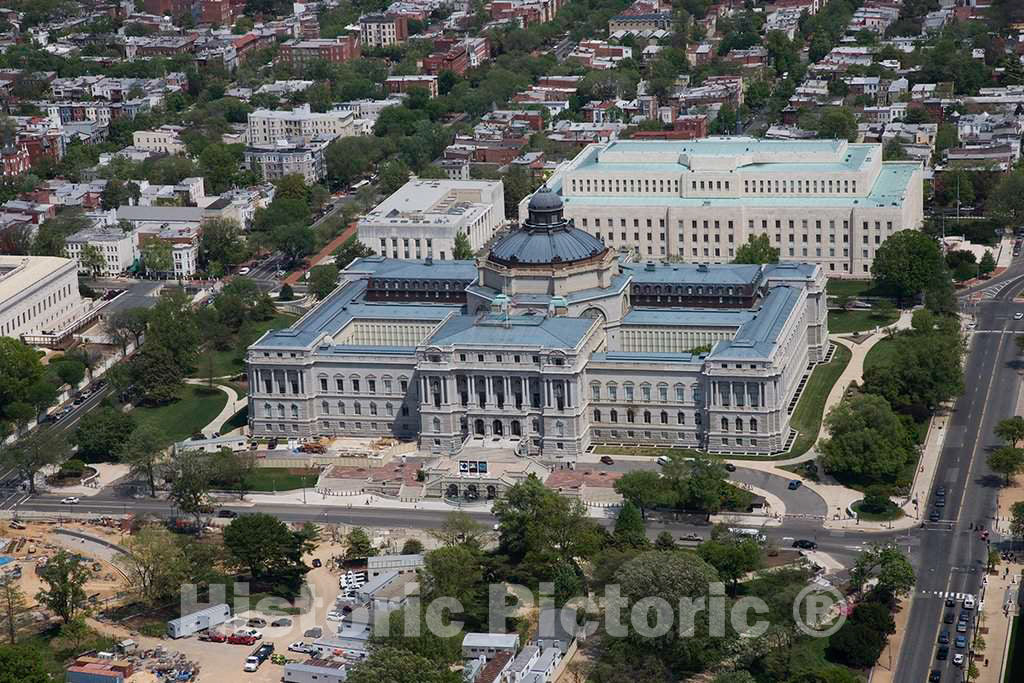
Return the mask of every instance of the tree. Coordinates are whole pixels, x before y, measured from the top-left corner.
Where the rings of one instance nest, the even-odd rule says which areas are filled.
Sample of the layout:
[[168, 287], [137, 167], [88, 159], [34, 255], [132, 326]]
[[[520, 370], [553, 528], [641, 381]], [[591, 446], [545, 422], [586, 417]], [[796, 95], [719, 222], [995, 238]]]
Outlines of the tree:
[[106, 261], [99, 248], [91, 244], [85, 244], [79, 257], [80, 269], [87, 271], [91, 276], [96, 276], [102, 273], [106, 265]]
[[311, 188], [306, 184], [304, 176], [300, 174], [289, 174], [284, 176], [275, 182], [275, 198], [289, 199], [301, 202], [308, 206], [310, 198], [310, 194]]
[[1004, 475], [1005, 479], [1005, 484], [1009, 486], [1012, 478], [1024, 469], [1024, 449], [1005, 446], [994, 451], [988, 456], [987, 461], [988, 466], [996, 473]]
[[472, 518], [468, 513], [461, 511], [456, 511], [448, 514], [440, 526], [436, 528], [428, 529], [426, 533], [445, 546], [465, 545], [477, 548], [481, 548], [490, 531], [485, 525]]
[[120, 206], [129, 204], [132, 198], [133, 193], [129, 186], [135, 183], [125, 183], [119, 179], [115, 178], [108, 180], [101, 194], [101, 207], [106, 211], [119, 208]]
[[181, 366], [177, 363], [173, 352], [163, 345], [148, 342], [132, 358], [128, 366], [131, 374], [134, 393], [143, 402], [156, 405], [169, 403], [177, 398], [177, 392], [182, 383], [184, 372]]
[[26, 607], [24, 594], [19, 585], [17, 579], [10, 573], [0, 575], [0, 630], [6, 631], [9, 643], [14, 646], [17, 641], [17, 620]]
[[424, 551], [424, 546], [418, 539], [407, 539], [404, 543], [399, 554], [406, 555], [413, 555], [422, 554]]
[[363, 258], [375, 255], [374, 251], [360, 242], [355, 235], [343, 244], [335, 254], [335, 264], [340, 271], [344, 270], [351, 262], [358, 258]]
[[453, 255], [453, 258], [457, 260], [468, 260], [473, 259], [475, 255], [468, 238], [465, 233], [461, 232], [456, 233]]
[[488, 591], [484, 570], [482, 553], [478, 548], [462, 545], [439, 548], [426, 554], [422, 571], [421, 591], [425, 600], [432, 600], [443, 597], [455, 598], [463, 606], [462, 619], [466, 624], [466, 629], [472, 631], [487, 626]]
[[712, 683], [756, 683], [756, 681], [752, 675], [745, 671], [733, 671], [720, 674], [713, 679]]
[[780, 249], [771, 246], [770, 240], [767, 234], [762, 234], [758, 235], [750, 235], [746, 244], [741, 245], [736, 252], [734, 263], [743, 264], [766, 264], [775, 263], [779, 262]]
[[895, 545], [870, 544], [858, 557], [850, 573], [850, 586], [859, 592], [870, 578], [877, 578], [877, 583], [874, 590], [881, 596], [888, 598], [896, 598], [906, 594], [913, 588], [915, 577], [913, 567], [903, 552]]
[[827, 414], [825, 421], [829, 436], [820, 443], [821, 463], [826, 471], [843, 481], [853, 480], [866, 484], [891, 482], [898, 476], [904, 466], [916, 454], [913, 441], [905, 426], [884, 398], [869, 393], [844, 399]]
[[70, 622], [84, 609], [86, 598], [84, 586], [90, 575], [90, 570], [80, 557], [72, 555], [64, 550], [59, 550], [38, 572], [40, 577], [46, 588], [37, 593], [36, 600], [57, 615], [66, 624]]
[[1011, 505], [1011, 518], [1010, 529], [1013, 536], [1019, 539], [1024, 537], [1024, 500]]
[[857, 668], [868, 668], [875, 664], [885, 646], [886, 639], [884, 635], [873, 630], [868, 625], [851, 622], [845, 624], [834, 634], [830, 637], [827, 652], [829, 659]]
[[314, 236], [311, 230], [303, 224], [293, 222], [278, 226], [271, 231], [270, 239], [275, 248], [282, 252], [288, 265], [293, 266], [298, 263], [314, 249]]
[[223, 531], [223, 540], [233, 562], [239, 566], [248, 570], [252, 577], [257, 578], [285, 573], [294, 568], [296, 563], [301, 563], [300, 541], [284, 522], [266, 513], [245, 514], [234, 519]]
[[85, 366], [79, 361], [64, 357], [54, 357], [49, 364], [49, 368], [54, 375], [59, 379], [61, 384], [65, 384], [73, 389], [81, 383], [85, 376], [86, 372]]
[[284, 283], [281, 288], [278, 295], [278, 301], [285, 302], [294, 300], [294, 292], [290, 284]]
[[877, 249], [871, 269], [872, 277], [881, 283], [894, 289], [902, 299], [912, 297], [925, 291], [946, 275], [944, 260], [937, 244], [933, 238], [922, 232], [914, 230], [903, 230], [892, 235]]
[[247, 483], [256, 466], [255, 456], [247, 452], [236, 452], [226, 447], [222, 447], [217, 456], [214, 463], [214, 479], [217, 484], [233, 491], [237, 494], [240, 500], [244, 500], [245, 494], [249, 492]]
[[168, 476], [171, 484], [168, 496], [182, 513], [194, 516], [196, 527], [200, 528], [212, 477], [212, 467], [209, 458], [201, 451], [181, 450], [174, 453], [169, 461]]
[[378, 550], [373, 545], [366, 531], [360, 527], [354, 527], [348, 534], [345, 539], [345, 543], [346, 547], [345, 556], [347, 560], [363, 559], [378, 555]]
[[627, 500], [620, 509], [616, 521], [613, 534], [616, 542], [624, 546], [636, 548], [644, 548], [649, 544], [644, 529], [644, 520], [638, 508], [631, 502]]
[[990, 250], [986, 250], [979, 264], [979, 270], [981, 274], [988, 274], [994, 271], [996, 267], [996, 262]]
[[129, 437], [135, 423], [130, 415], [109, 406], [103, 406], [84, 415], [79, 422], [75, 435], [75, 442], [78, 446], [77, 456], [88, 462], [103, 462], [111, 460]]
[[156, 426], [149, 424], [143, 424], [135, 427], [127, 437], [118, 449], [117, 453], [119, 461], [130, 466], [129, 474], [134, 477], [140, 477], [145, 479], [150, 490], [151, 498], [156, 496], [158, 468], [164, 457], [162, 444], [167, 440], [165, 436]]
[[662, 531], [657, 536], [654, 543], [654, 549], [661, 551], [673, 551], [677, 549], [674, 537], [672, 536], [671, 532], [666, 531]]
[[990, 213], [1007, 224], [1015, 226], [1024, 223], [1024, 171], [1019, 169], [1002, 176], [995, 188], [989, 193], [988, 208]]
[[55, 216], [44, 221], [39, 227], [32, 245], [32, 253], [35, 255], [63, 257], [65, 252], [66, 238], [79, 231], [89, 227], [91, 223], [84, 215], [82, 209], [66, 209]]
[[238, 222], [232, 219], [222, 218], [213, 218], [203, 221], [200, 243], [199, 259], [204, 268], [211, 269], [212, 265], [219, 264], [220, 274], [226, 272], [245, 258], [245, 246], [241, 237], [242, 229]]
[[164, 602], [174, 597], [182, 584], [187, 580], [187, 563], [183, 549], [177, 536], [162, 526], [153, 524], [144, 526], [130, 537], [125, 545], [128, 552], [118, 555], [116, 562], [125, 574], [129, 590], [136, 594], [140, 600], [153, 607], [163, 606]]
[[24, 645], [18, 646], [0, 645], [0, 683], [50, 683], [52, 678], [43, 661], [44, 654], [42, 648], [35, 645]]
[[[909, 158], [905, 149], [898, 138], [895, 137], [883, 146], [883, 161], [903, 161]], [[837, 80], [830, 82], [830, 86], [834, 82], [842, 82]]]
[[66, 459], [70, 449], [61, 434], [50, 431], [35, 430], [23, 436], [14, 443], [0, 446], [0, 466], [9, 469], [15, 469], [21, 478], [28, 481], [30, 495], [35, 495], [36, 491], [35, 480], [37, 473], [46, 466], [59, 464]]
[[721, 578], [730, 582], [731, 592], [735, 594], [740, 578], [762, 566], [762, 550], [755, 538], [741, 537], [717, 529], [711, 539], [702, 543], [698, 548], [698, 555], [716, 570]]
[[243, 154], [242, 145], [228, 145], [220, 143], [210, 143], [201, 151], [199, 158], [199, 164], [205, 183], [205, 189], [208, 194], [218, 195], [223, 193], [235, 184]]
[[148, 337], [150, 342], [163, 348], [171, 354], [175, 366], [183, 371], [192, 368], [202, 342], [191, 300], [182, 288], [176, 287], [171, 289], [165, 288], [158, 302], [148, 311]]
[[173, 267], [172, 252], [173, 250], [171, 245], [168, 241], [158, 237], [151, 237], [144, 242], [141, 248], [142, 261], [147, 271], [151, 271], [155, 273], [167, 273], [171, 272]]
[[310, 290], [319, 301], [325, 298], [338, 286], [338, 268], [332, 264], [317, 266], [311, 269], [309, 273], [308, 284]]
[[382, 164], [380, 172], [380, 190], [383, 194], [388, 195], [392, 194], [402, 187], [410, 178], [410, 170], [407, 164], [400, 159], [395, 159]]
[[37, 413], [53, 403], [56, 397], [55, 387], [46, 378], [45, 369], [35, 351], [20, 340], [9, 337], [0, 337], [0, 376], [3, 380], [0, 384], [0, 436], [5, 436], [34, 417]]
[[431, 660], [402, 649], [391, 647], [372, 648], [370, 656], [350, 668], [346, 683], [379, 683], [384, 680], [390, 683], [460, 683], [463, 679], [460, 671], [451, 671], [446, 665], [441, 665]]
[[646, 511], [659, 505], [669, 504], [672, 498], [671, 493], [667, 488], [666, 483], [659, 473], [651, 470], [637, 470], [626, 473], [614, 482], [614, 490], [639, 509], [642, 517], [646, 520]]
[[856, 118], [850, 109], [843, 107], [827, 107], [818, 118], [814, 129], [818, 138], [829, 139], [844, 139], [852, 142], [856, 140], [858, 131]]
[[1013, 448], [1017, 448], [1020, 443], [1024, 440], [1024, 417], [1020, 416], [1014, 416], [999, 421], [996, 426], [994, 432], [996, 436], [1010, 444]]
[[108, 315], [105, 322], [105, 326], [108, 332], [122, 347], [122, 354], [126, 353], [126, 347], [130, 338], [135, 340], [137, 349], [141, 344], [141, 339], [146, 330], [148, 322], [148, 309], [139, 307], [118, 310]]

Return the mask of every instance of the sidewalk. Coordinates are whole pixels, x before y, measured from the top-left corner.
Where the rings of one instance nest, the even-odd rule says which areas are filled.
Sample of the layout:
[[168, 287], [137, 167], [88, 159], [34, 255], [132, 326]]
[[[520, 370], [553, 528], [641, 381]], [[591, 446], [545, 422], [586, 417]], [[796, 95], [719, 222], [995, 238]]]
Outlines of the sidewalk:
[[[248, 401], [247, 397], [239, 397], [236, 391], [232, 388], [223, 384], [215, 383], [213, 386], [227, 394], [228, 399], [225, 405], [217, 416], [200, 431], [204, 436], [209, 437], [216, 432], [220, 432], [222, 427], [230, 418], [247, 405]], [[206, 381], [201, 379], [186, 379], [186, 383], [203, 386], [206, 386]]]
[[319, 264], [328, 257], [351, 237], [356, 234], [356, 224], [352, 223], [337, 237], [332, 240], [316, 254], [308, 259], [307, 264], [288, 275], [284, 280], [284, 284], [294, 285], [300, 281], [309, 270]]
[[978, 633], [983, 633], [982, 637], [984, 647], [975, 646], [976, 651], [975, 664], [980, 672], [974, 683], [1003, 683], [1005, 663], [1007, 657], [1010, 637], [1010, 628], [1014, 611], [1012, 607], [1007, 611], [1005, 607], [1009, 589], [1015, 601], [1016, 592], [1021, 582], [1021, 563], [1003, 563], [997, 566], [997, 574], [987, 576], [983, 605], [979, 613]]

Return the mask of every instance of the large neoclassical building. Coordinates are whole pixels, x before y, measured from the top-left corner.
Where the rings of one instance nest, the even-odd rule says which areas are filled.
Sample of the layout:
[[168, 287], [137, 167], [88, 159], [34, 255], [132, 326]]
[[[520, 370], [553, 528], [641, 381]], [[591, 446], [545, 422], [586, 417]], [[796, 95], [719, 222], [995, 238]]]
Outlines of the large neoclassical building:
[[339, 288], [290, 328], [267, 333], [247, 350], [250, 425], [254, 435], [283, 437], [342, 436], [417, 438], [423, 450], [454, 455], [468, 445], [500, 445], [552, 462], [570, 461], [597, 442], [691, 447], [722, 453], [777, 453], [791, 442], [790, 415], [806, 376], [828, 353], [824, 270], [816, 264], [788, 263], [767, 266], [632, 262], [563, 217], [562, 198], [545, 188], [533, 195], [523, 227], [500, 238], [485, 255], [474, 261], [397, 260], [374, 257], [356, 260], [343, 272]]

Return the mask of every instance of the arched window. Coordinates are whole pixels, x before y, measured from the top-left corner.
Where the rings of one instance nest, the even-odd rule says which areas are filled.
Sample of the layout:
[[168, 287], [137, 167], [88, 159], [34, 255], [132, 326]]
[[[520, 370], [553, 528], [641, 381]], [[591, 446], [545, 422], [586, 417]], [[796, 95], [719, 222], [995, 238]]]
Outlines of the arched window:
[[295, 404], [291, 404], [290, 409], [291, 407], [291, 415], [294, 419], [299, 417], [299, 410], [297, 405]]
[[433, 432], [438, 433], [441, 431], [441, 423], [440, 418], [434, 417], [432, 423]]
[[758, 428], [757, 421], [754, 417], [749, 420], [749, 427], [750, 431], [755, 432], [756, 432]]
[[686, 414], [681, 411], [677, 413], [677, 424], [682, 425], [684, 425], [686, 421], [685, 420], [685, 415]]
[[357, 415], [361, 415], [361, 405], [359, 402], [355, 402], [354, 405], [354, 413]]
[[600, 385], [598, 382], [594, 382], [589, 386], [591, 386], [592, 400], [600, 400]]
[[330, 413], [330, 409], [329, 405], [327, 401], [322, 401], [321, 405], [322, 413], [326, 415]]
[[386, 413], [389, 417], [394, 415], [394, 408], [392, 403], [388, 402], [387, 404], [386, 402]]
[[340, 400], [337, 404], [338, 412], [343, 415], [346, 412], [345, 403], [341, 401]]
[[685, 401], [685, 389], [684, 385], [680, 384], [676, 384], [674, 387], [675, 395], [675, 401], [681, 403]]
[[564, 423], [559, 420], [556, 424], [556, 435], [559, 437], [564, 437], [565, 431]]
[[743, 431], [743, 422], [742, 418], [736, 417], [735, 422], [736, 431]]
[[264, 415], [267, 417], [272, 417], [272, 407], [270, 403], [265, 403], [264, 406]]
[[627, 422], [630, 423], [634, 423], [635, 421], [635, 415], [634, 411], [631, 409], [627, 411]]
[[660, 420], [661, 424], [667, 424], [668, 422], [668, 413], [665, 411], [661, 411], [660, 416]]
[[600, 422], [601, 420], [601, 412], [598, 408], [593, 411], [593, 421], [596, 422]]
[[610, 409], [610, 421], [614, 423], [618, 422], [618, 415], [616, 410], [612, 409], [611, 411]]
[[727, 418], [723, 417], [721, 420], [721, 423], [722, 431], [728, 431], [729, 429], [729, 423]]
[[644, 423], [649, 424], [651, 423], [651, 412], [649, 411], [644, 411], [643, 415]]
[[369, 405], [370, 411], [370, 415], [375, 416], [378, 414], [377, 404], [375, 402], [371, 402]]
[[277, 406], [278, 416], [282, 418], [285, 416], [285, 409], [284, 405], [279, 403]]

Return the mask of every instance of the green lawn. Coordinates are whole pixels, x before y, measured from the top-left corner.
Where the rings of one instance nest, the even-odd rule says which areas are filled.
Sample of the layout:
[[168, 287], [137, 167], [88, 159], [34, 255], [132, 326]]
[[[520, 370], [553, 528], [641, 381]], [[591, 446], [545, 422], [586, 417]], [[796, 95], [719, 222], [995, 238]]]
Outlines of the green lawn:
[[166, 437], [166, 445], [182, 440], [199, 431], [215, 418], [227, 403], [227, 395], [218, 389], [210, 390], [203, 386], [186, 384], [177, 392], [178, 400], [168, 404], [156, 407], [140, 406], [130, 412], [137, 424], [149, 424], [159, 429]]
[[298, 489], [315, 485], [319, 474], [319, 469], [285, 468], [266, 467], [254, 469], [246, 478], [246, 487], [252, 491], [281, 491]]
[[865, 373], [870, 369], [875, 367], [892, 359], [895, 352], [896, 342], [890, 339], [883, 339], [873, 346], [868, 352], [864, 359], [864, 365]]
[[826, 364], [818, 365], [814, 370], [793, 413], [790, 423], [791, 427], [799, 432], [790, 451], [783, 457], [795, 457], [803, 454], [815, 444], [823, 416], [824, 405], [832, 388], [850, 361], [852, 354], [845, 346], [836, 343], [836, 348], [832, 361]]
[[237, 428], [244, 427], [248, 424], [248, 406], [247, 406], [236, 413], [226, 422], [225, 422], [220, 431], [225, 434]]
[[836, 310], [828, 312], [828, 329], [830, 333], [842, 334], [858, 332], [886, 327], [896, 322], [899, 316], [898, 310], [894, 310], [892, 315], [882, 315], [873, 310], [856, 310], [842, 311]]
[[192, 377], [203, 378], [210, 376], [219, 377], [238, 374], [244, 371], [244, 355], [248, 346], [254, 342], [267, 331], [285, 328], [289, 326], [296, 320], [296, 316], [289, 314], [279, 313], [266, 321], [259, 321], [249, 326], [245, 327], [231, 349], [224, 351], [211, 349], [201, 354]]
[[1008, 646], [1007, 665], [1006, 672], [1003, 681], [1006, 683], [1016, 683], [1021, 680], [1024, 680], [1024, 646], [1021, 645], [1024, 640], [1024, 634], [1021, 633], [1024, 628], [1024, 621], [1018, 616], [1014, 616], [1010, 626], [1011, 632], [1010, 641]]
[[831, 296], [845, 296], [853, 298], [864, 297], [888, 297], [893, 298], [894, 294], [887, 287], [877, 284], [872, 280], [834, 279], [830, 278], [827, 283], [826, 293]]
[[858, 501], [851, 506], [853, 510], [857, 513], [860, 519], [867, 521], [890, 521], [899, 519], [905, 515], [900, 508], [890, 501], [889, 505], [882, 512], [866, 511], [861, 509], [862, 501]]

